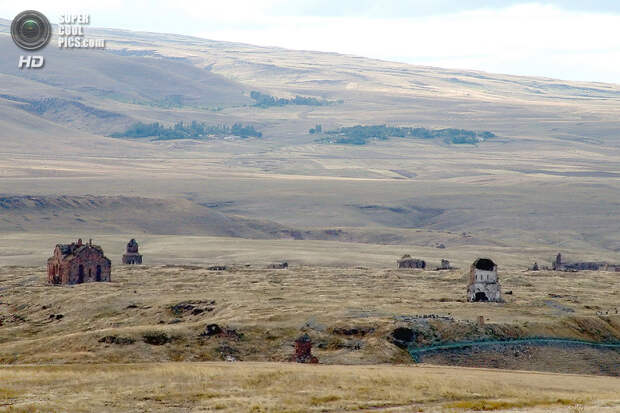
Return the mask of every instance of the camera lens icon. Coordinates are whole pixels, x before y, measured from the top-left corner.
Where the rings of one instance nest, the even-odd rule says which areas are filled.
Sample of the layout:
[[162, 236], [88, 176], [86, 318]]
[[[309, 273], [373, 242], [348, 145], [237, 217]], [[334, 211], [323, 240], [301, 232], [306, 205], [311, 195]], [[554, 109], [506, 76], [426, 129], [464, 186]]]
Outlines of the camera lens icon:
[[14, 19], [11, 25], [11, 35], [16, 45], [25, 50], [38, 50], [46, 46], [51, 38], [52, 30], [50, 22], [42, 13], [32, 10], [28, 10], [17, 15]]

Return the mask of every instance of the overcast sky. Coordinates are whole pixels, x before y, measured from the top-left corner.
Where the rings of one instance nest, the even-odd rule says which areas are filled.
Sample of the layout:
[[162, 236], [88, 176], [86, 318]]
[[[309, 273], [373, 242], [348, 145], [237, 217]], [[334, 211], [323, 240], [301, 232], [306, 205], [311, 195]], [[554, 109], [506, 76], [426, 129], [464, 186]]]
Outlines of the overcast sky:
[[83, 12], [91, 14], [92, 26], [184, 34], [219, 40], [236, 41], [260, 45], [337, 52], [411, 63], [452, 68], [473, 69], [502, 73], [543, 76], [565, 79], [620, 83], [620, 0], [562, 0], [534, 2], [502, 0], [489, 1], [467, 0], [188, 0], [25, 0], [16, 4], [15, 0], [0, 0], [0, 16], [10, 19], [21, 11], [31, 8], [45, 13], [54, 24], [62, 13]]

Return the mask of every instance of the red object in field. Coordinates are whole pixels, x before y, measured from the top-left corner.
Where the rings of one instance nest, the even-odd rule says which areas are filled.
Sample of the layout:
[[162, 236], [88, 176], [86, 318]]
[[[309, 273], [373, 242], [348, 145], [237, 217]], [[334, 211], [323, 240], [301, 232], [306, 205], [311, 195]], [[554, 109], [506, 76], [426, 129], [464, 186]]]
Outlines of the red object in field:
[[311, 351], [312, 349], [312, 342], [310, 338], [306, 333], [298, 338], [295, 342], [295, 361], [299, 363], [304, 363], [317, 364], [319, 359], [312, 355]]

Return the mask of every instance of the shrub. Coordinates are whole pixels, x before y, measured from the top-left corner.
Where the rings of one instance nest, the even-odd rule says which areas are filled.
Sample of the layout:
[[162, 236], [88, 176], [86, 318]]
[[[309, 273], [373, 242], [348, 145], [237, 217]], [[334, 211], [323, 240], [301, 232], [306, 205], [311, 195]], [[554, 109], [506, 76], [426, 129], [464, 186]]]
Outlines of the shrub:
[[146, 332], [143, 336], [143, 341], [148, 344], [153, 345], [164, 345], [172, 341], [171, 337], [164, 332], [151, 331], [153, 332]]

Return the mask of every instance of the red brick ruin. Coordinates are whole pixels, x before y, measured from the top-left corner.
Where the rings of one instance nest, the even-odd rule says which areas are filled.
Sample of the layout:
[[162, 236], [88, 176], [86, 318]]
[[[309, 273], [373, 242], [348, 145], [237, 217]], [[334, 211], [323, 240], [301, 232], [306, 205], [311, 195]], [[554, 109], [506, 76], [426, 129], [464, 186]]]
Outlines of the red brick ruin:
[[310, 338], [306, 333], [298, 338], [295, 342], [295, 361], [298, 363], [305, 363], [316, 364], [319, 362], [317, 358], [311, 354], [312, 348], [312, 343]]
[[92, 244], [92, 240], [85, 245], [80, 238], [76, 243], [55, 245], [53, 256], [49, 258], [47, 262], [48, 274], [48, 283], [53, 284], [77, 284], [89, 282], [107, 282], [111, 281], [111, 261], [105, 256], [101, 247]]
[[131, 239], [127, 245], [126, 252], [122, 258], [122, 264], [129, 265], [138, 265], [142, 264], [142, 256], [139, 252], [139, 245], [135, 239]]

